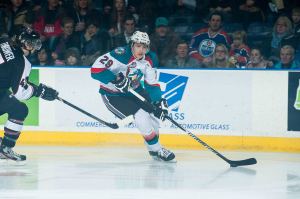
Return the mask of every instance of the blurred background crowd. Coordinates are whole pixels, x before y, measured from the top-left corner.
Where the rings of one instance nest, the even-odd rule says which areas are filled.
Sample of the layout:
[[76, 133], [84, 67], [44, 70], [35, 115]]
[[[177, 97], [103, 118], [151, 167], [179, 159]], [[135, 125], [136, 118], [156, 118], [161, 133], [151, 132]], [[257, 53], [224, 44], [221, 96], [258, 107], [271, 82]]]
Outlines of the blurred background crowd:
[[30, 26], [40, 33], [43, 44], [42, 49], [29, 56], [29, 60], [35, 65], [80, 66], [91, 66], [97, 57], [120, 46], [128, 45], [131, 35], [137, 30], [148, 32], [151, 41], [150, 48], [158, 55], [160, 67], [173, 68], [236, 68], [291, 69], [300, 68], [300, 0], [294, 0], [4, 0], [0, 1], [0, 35], [6, 37], [12, 37], [17, 29], [24, 24]]

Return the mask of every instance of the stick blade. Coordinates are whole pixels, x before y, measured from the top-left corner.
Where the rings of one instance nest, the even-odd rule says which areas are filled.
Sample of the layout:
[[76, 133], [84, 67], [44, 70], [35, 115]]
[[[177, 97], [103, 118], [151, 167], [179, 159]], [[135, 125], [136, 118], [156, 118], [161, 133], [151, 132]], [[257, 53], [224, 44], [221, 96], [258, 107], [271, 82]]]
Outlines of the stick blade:
[[118, 129], [119, 127], [117, 123], [105, 123], [106, 125], [107, 126], [113, 129]]
[[113, 129], [117, 129], [121, 126], [122, 126], [126, 125], [134, 121], [134, 117], [131, 115], [130, 115], [126, 117], [116, 123], [110, 123], [106, 122], [105, 124], [109, 127]]
[[243, 166], [252, 165], [257, 163], [257, 160], [254, 158], [249, 158], [249, 159], [234, 161], [229, 161], [230, 166], [233, 167]]

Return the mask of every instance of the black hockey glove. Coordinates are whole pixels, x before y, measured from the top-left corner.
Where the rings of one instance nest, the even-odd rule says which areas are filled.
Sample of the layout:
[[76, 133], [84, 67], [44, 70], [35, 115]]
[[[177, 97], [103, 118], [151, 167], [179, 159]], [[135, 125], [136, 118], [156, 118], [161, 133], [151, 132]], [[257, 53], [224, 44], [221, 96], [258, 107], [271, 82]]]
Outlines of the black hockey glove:
[[127, 79], [127, 77], [122, 74], [124, 73], [119, 73], [116, 80], [112, 81], [113, 85], [114, 83], [115, 88], [122, 92], [123, 93], [124, 93], [128, 92], [130, 84], [130, 81], [128, 77]]
[[166, 99], [162, 98], [159, 102], [154, 103], [155, 109], [153, 112], [155, 117], [156, 117], [162, 120], [163, 122], [166, 118], [167, 115], [168, 117], [168, 105]]
[[45, 100], [52, 101], [56, 99], [59, 93], [54, 89], [43, 84], [39, 84], [39, 86], [34, 86], [34, 96], [39, 97]]

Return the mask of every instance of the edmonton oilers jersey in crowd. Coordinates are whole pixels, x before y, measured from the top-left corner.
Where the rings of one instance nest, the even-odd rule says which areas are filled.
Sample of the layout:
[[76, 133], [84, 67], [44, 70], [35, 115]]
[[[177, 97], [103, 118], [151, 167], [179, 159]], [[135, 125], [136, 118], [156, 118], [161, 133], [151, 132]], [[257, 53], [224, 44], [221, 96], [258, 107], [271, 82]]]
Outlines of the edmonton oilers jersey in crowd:
[[211, 56], [214, 52], [217, 44], [221, 43], [228, 47], [229, 49], [230, 45], [230, 39], [226, 32], [221, 30], [216, 34], [217, 35], [211, 36], [209, 33], [209, 28], [203, 28], [196, 32], [192, 38], [190, 45], [190, 56], [191, 56], [201, 61], [205, 58]]
[[132, 80], [131, 86], [136, 90], [142, 89], [141, 80], [144, 80], [144, 87], [153, 102], [159, 101], [161, 98], [161, 93], [160, 86], [157, 79], [157, 74], [156, 69], [158, 65], [158, 61], [157, 57], [154, 52], [149, 52], [140, 60], [135, 59], [131, 51], [130, 45], [123, 47], [119, 47], [99, 57], [94, 63], [91, 68], [91, 76], [100, 82], [100, 88], [99, 92], [104, 95], [117, 96], [132, 95], [129, 93], [121, 93], [114, 85], [111, 81], [115, 80], [117, 75], [121, 72]]
[[24, 100], [29, 98], [33, 95], [33, 90], [32, 86], [27, 83], [28, 77], [30, 73], [31, 69], [31, 64], [23, 54], [22, 50], [20, 48], [16, 48], [12, 46], [10, 40], [7, 38], [1, 37], [0, 40], [0, 98], [4, 94], [10, 89], [12, 90], [15, 97], [20, 100]]

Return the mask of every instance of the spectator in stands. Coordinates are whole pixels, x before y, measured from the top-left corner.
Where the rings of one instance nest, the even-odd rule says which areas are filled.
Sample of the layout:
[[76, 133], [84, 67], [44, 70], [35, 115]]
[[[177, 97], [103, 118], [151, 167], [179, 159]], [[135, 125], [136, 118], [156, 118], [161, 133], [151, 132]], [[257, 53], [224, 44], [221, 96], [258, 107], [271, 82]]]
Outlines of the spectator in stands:
[[30, 7], [30, 4], [24, 0], [9, 0], [8, 6], [5, 10], [5, 15], [3, 11], [3, 16], [2, 16], [6, 23], [3, 28], [5, 28], [7, 32], [10, 36], [14, 35], [15, 31], [23, 25], [31, 26], [31, 25], [33, 21], [33, 13]]
[[58, 0], [48, 0], [44, 7], [39, 10], [37, 14], [37, 18], [36, 20], [33, 24], [34, 29], [41, 35], [41, 39], [43, 43], [43, 45], [47, 46], [50, 50], [53, 50], [53, 45], [56, 38], [62, 33], [61, 24], [61, 20], [64, 14], [64, 8], [60, 5]]
[[213, 54], [210, 58], [205, 60], [204, 64], [205, 64], [207, 68], [235, 68], [235, 67], [234, 63], [230, 62], [229, 59], [229, 52], [225, 44], [219, 43], [218, 45], [217, 43], [215, 50]]
[[138, 23], [139, 17], [139, 8], [142, 2], [143, 1], [137, 0], [128, 0], [127, 3], [128, 3], [127, 5], [127, 9], [130, 15], [132, 15], [135, 19], [136, 23]]
[[74, 22], [72, 18], [68, 17], [64, 17], [62, 20], [62, 29], [63, 33], [59, 36], [56, 39], [54, 43], [52, 57], [56, 58], [54, 59], [64, 60], [64, 56], [66, 49], [73, 47], [80, 49], [80, 36], [78, 33], [74, 33]]
[[0, 2], [0, 37], [6, 35], [7, 35], [6, 23], [5, 16], [5, 11], [7, 6], [4, 2]]
[[122, 27], [121, 26], [125, 16], [131, 15], [135, 18], [135, 22], [137, 25], [139, 18], [139, 9], [142, 4], [143, 1], [137, 0], [114, 1], [110, 0], [104, 0], [103, 3], [102, 13], [103, 21], [103, 27], [108, 30], [111, 28], [114, 21], [117, 22], [120, 20], [120, 23], [118, 28], [122, 29]]
[[5, 35], [3, 36], [8, 36], [7, 33], [8, 32], [7, 29], [6, 21], [5, 16], [6, 18], [6, 12], [8, 8], [8, 2], [6, 2], [0, 1], [0, 36]]
[[294, 29], [294, 33], [298, 36], [300, 36], [300, 7], [297, 7], [293, 9], [292, 12], [292, 21]]
[[159, 16], [161, 16], [165, 17], [169, 19], [170, 15], [174, 12], [174, 5], [176, 4], [177, 0], [160, 0], [156, 1], [158, 2], [158, 10], [155, 12], [157, 12]]
[[239, 6], [239, 16], [237, 17], [240, 21], [239, 22], [243, 23], [244, 27], [244, 29], [247, 29], [249, 25], [249, 24], [257, 22], [263, 22], [265, 18], [264, 15], [263, 11], [261, 9], [258, 4], [258, 0], [244, 0], [244, 3]]
[[167, 60], [175, 55], [176, 44], [178, 43], [179, 39], [178, 35], [173, 31], [170, 29], [168, 19], [164, 17], [158, 17], [155, 22], [155, 33], [154, 33], [150, 36], [151, 46], [150, 45], [151, 50], [157, 53], [159, 61], [159, 66], [162, 67], [166, 65]]
[[112, 12], [110, 18], [110, 26], [108, 31], [111, 37], [122, 33], [123, 32], [123, 28], [122, 26], [124, 19], [127, 14], [129, 14], [126, 9], [126, 5], [125, 0], [115, 0], [113, 1], [113, 5]]
[[273, 66], [273, 63], [267, 60], [265, 60], [262, 54], [260, 49], [256, 47], [254, 47], [251, 49], [249, 61], [246, 67], [246, 68], [259, 69], [264, 69], [269, 68]]
[[300, 7], [295, 7], [292, 11], [292, 19], [294, 30], [294, 36], [296, 37], [297, 43], [296, 47], [295, 48], [296, 52], [295, 59], [300, 61]]
[[98, 18], [101, 16], [101, 13], [92, 7], [92, 0], [74, 0], [74, 3], [68, 9], [68, 16], [69, 16], [74, 20], [75, 26], [75, 30], [74, 28], [75, 33], [83, 33], [86, 27], [86, 23], [91, 17], [91, 20], [102, 20]]
[[196, 59], [189, 57], [188, 52], [188, 45], [187, 41], [183, 40], [181, 40], [177, 43], [176, 50], [176, 55], [168, 60], [167, 59], [166, 66], [166, 67], [171, 68], [195, 68], [200, 67], [200, 64]]
[[158, 6], [158, 2], [156, 1], [142, 0], [142, 2], [139, 11], [139, 16], [138, 29], [141, 29], [139, 30], [149, 33], [147, 34], [151, 34], [154, 32], [155, 26], [155, 20], [158, 16], [157, 11], [159, 9]]
[[286, 16], [280, 16], [276, 21], [273, 27], [272, 39], [271, 40], [269, 44], [271, 48], [270, 47], [271, 51], [270, 57], [271, 56], [279, 57], [280, 47], [287, 44], [292, 45], [294, 45], [295, 42], [293, 37], [291, 37], [293, 34], [293, 29], [291, 20]]
[[71, 47], [72, 48], [68, 48], [65, 53], [64, 62], [66, 66], [80, 66], [82, 65], [81, 61], [81, 57], [80, 52], [77, 48]]
[[233, 42], [231, 45], [230, 53], [231, 59], [234, 59], [235, 65], [238, 68], [245, 68], [247, 63], [249, 59], [250, 49], [246, 44], [246, 32], [244, 31], [235, 31], [232, 35]]
[[136, 25], [135, 18], [131, 15], [127, 16], [126, 16], [123, 23], [123, 32], [113, 37], [112, 38], [112, 47], [114, 48], [127, 45], [129, 43], [130, 39], [130, 38], [135, 31], [136, 30], [135, 25]]
[[290, 45], [286, 45], [282, 47], [281, 46], [280, 53], [280, 62], [274, 65], [274, 69], [300, 69], [300, 65], [298, 61], [295, 60], [295, 49]]
[[81, 49], [82, 61], [84, 65], [89, 65], [93, 64], [96, 58], [105, 53], [111, 49], [111, 42], [110, 37], [106, 30], [102, 29], [98, 20], [90, 20], [86, 22], [86, 28], [84, 34], [81, 35]]
[[223, 17], [223, 21], [226, 22], [232, 22], [233, 18], [233, 14], [235, 13], [236, 9], [236, 4], [235, 0], [210, 0], [209, 10], [211, 14], [212, 13], [218, 12], [221, 13]]
[[104, 29], [108, 30], [110, 27], [110, 18], [112, 11], [112, 3], [109, 1], [104, 1], [103, 3], [102, 12], [102, 16], [101, 14], [102, 19], [103, 25], [102, 25]]
[[269, 1], [269, 6], [270, 10], [273, 14], [276, 17], [290, 13], [292, 8], [295, 6], [297, 6], [297, 1], [299, 5], [299, 1], [297, 0], [272, 0], [273, 1]]
[[176, 0], [174, 3], [173, 7], [172, 12], [169, 18], [170, 24], [173, 26], [175, 26], [179, 24], [189, 24], [193, 22], [194, 21], [193, 19], [195, 15], [194, 10], [195, 9], [190, 7], [192, 6], [188, 6], [184, 0]]
[[196, 1], [196, 5], [194, 15], [194, 23], [202, 23], [206, 22], [208, 17], [209, 17], [209, 12], [210, 0], [194, 0]]
[[37, 51], [36, 57], [37, 55], [36, 62], [33, 62], [33, 65], [44, 66], [52, 66], [54, 65], [54, 61], [51, 56], [51, 52], [47, 47], [43, 46], [42, 47], [38, 52]]
[[203, 28], [196, 32], [193, 36], [191, 40], [189, 48], [190, 52], [190, 56], [200, 61], [200, 62], [204, 61], [205, 62], [210, 61], [205, 59], [210, 57], [214, 52], [217, 44], [223, 44], [228, 47], [230, 47], [230, 39], [226, 32], [222, 30], [222, 15], [219, 13], [212, 13], [210, 16], [209, 21], [208, 28]]
[[194, 16], [194, 11], [195, 7], [193, 7], [187, 4], [187, 2], [183, 0], [176, 0], [174, 3], [173, 13], [172, 14], [176, 16]]

